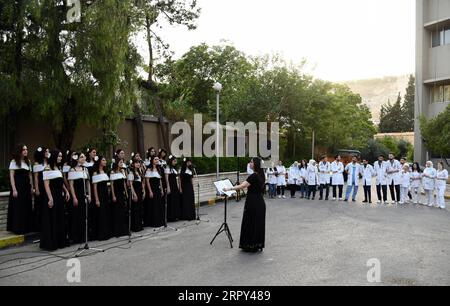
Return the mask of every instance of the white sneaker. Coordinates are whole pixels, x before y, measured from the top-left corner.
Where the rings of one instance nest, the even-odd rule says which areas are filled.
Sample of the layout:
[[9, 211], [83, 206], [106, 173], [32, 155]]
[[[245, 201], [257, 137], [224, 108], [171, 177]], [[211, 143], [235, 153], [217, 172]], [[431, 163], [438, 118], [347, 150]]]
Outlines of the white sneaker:
[[286, 196], [282, 196], [283, 199], [286, 199]]
[[280, 196], [282, 195], [278, 196], [279, 199], [283, 198]]
[[381, 201], [377, 201], [377, 204], [381, 204], [382, 202]]
[[429, 204], [426, 206], [430, 207], [433, 207], [433, 204]]
[[399, 202], [399, 206], [400, 205], [406, 204], [403, 202]]
[[336, 198], [332, 198], [332, 201], [336, 201], [337, 199]]

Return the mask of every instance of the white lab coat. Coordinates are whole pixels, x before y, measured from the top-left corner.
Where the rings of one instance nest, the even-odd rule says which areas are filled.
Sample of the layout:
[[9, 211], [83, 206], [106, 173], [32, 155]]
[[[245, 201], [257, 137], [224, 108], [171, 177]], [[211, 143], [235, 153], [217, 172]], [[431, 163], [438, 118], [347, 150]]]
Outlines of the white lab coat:
[[403, 172], [402, 170], [401, 177], [401, 187], [404, 188], [409, 188], [411, 184], [411, 176], [410, 172]]
[[347, 185], [350, 186], [352, 186], [352, 180], [353, 174], [355, 171], [355, 186], [359, 186], [359, 176], [360, 174], [363, 175], [363, 168], [360, 163], [359, 165], [358, 163], [354, 165], [353, 163], [349, 163], [346, 167], [345, 170], [347, 171], [348, 175]]
[[374, 170], [376, 173], [376, 185], [387, 185], [387, 172], [386, 174], [387, 169], [387, 165], [385, 161], [382, 162], [380, 167], [379, 161], [376, 161], [374, 164]]
[[331, 163], [331, 171], [333, 172], [332, 177], [332, 184], [333, 186], [344, 185], [344, 179], [343, 174], [344, 170], [344, 166], [342, 162], [337, 163], [339, 162], [333, 161], [335, 162]]
[[276, 177], [274, 168], [268, 168], [267, 171], [268, 180], [268, 184], [277, 185], [277, 177]]
[[286, 175], [286, 168], [283, 166], [278, 166], [276, 167], [278, 174], [277, 181], [277, 185], [280, 186], [284, 186], [288, 185], [286, 183], [285, 173]]
[[292, 166], [293, 167], [289, 168], [288, 177], [288, 184], [291, 185], [301, 185], [300, 170], [298, 167]]
[[410, 177], [411, 175], [411, 188], [420, 188], [422, 176], [421, 173], [417, 172], [411, 172]]
[[301, 168], [300, 171], [301, 183], [306, 183], [307, 179], [308, 171], [307, 173], [307, 168]]
[[[429, 167], [425, 168], [422, 178], [423, 188], [426, 190], [431, 190], [431, 191], [435, 189], [435, 180], [437, 173], [436, 169], [434, 168], [427, 168]], [[425, 175], [431, 176], [429, 177], [425, 177]]]
[[376, 173], [372, 165], [368, 164], [366, 167], [362, 166], [363, 168], [363, 186], [371, 186], [372, 184], [372, 178], [376, 176]]
[[319, 181], [318, 173], [318, 169], [317, 166], [315, 166], [309, 165], [307, 169], [307, 182], [309, 186], [313, 186], [318, 185]]
[[[436, 189], [441, 188], [446, 188], [446, 183], [449, 177], [448, 171], [445, 169], [441, 171], [437, 171], [436, 176], [436, 178], [440, 178], [438, 179], [440, 180], [436, 179], [435, 182]], [[442, 180], [443, 179], [445, 180]]]
[[324, 164], [323, 162], [320, 162], [318, 166], [319, 170], [319, 184], [330, 184], [330, 180], [331, 176], [330, 174], [331, 170], [331, 165], [328, 161]]
[[[393, 160], [392, 162], [387, 160], [386, 164], [387, 166], [386, 170], [387, 174], [387, 185], [391, 185], [393, 181], [395, 186], [396, 185], [400, 185], [401, 183], [401, 177], [402, 167], [401, 163], [397, 160]], [[389, 171], [397, 171], [394, 173], [389, 173]]]

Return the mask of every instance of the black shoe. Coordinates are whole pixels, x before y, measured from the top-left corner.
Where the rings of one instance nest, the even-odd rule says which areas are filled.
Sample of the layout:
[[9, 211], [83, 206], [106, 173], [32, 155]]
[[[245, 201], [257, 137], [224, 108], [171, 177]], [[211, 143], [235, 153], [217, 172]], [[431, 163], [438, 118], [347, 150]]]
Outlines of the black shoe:
[[368, 201], [366, 200], [364, 200], [363, 203], [368, 203]]
[[324, 199], [327, 201], [329, 201], [329, 198]]
[[321, 197], [320, 196], [319, 201], [322, 201], [324, 199]]

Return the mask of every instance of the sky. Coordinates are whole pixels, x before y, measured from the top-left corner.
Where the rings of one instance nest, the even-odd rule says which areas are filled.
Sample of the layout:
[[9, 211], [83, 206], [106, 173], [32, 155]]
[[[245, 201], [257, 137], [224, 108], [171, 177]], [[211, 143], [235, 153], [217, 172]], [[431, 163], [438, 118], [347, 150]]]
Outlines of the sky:
[[171, 50], [175, 52], [175, 58], [179, 58], [192, 46], [204, 43], [211, 45], [221, 44], [224, 40], [249, 55], [281, 54], [288, 62], [299, 63], [305, 58], [307, 62], [306, 71], [321, 79], [332, 81], [343, 81], [410, 74], [414, 72], [415, 62], [415, 1], [410, 0], [198, 0], [198, 4], [202, 11], [197, 23], [198, 29], [190, 31], [183, 27], [167, 27], [159, 31], [164, 40], [170, 44]]

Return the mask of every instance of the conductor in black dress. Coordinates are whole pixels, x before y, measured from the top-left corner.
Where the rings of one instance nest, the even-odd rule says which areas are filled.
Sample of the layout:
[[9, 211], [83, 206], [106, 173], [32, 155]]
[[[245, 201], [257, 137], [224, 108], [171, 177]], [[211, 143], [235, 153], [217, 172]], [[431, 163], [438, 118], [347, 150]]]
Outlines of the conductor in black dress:
[[253, 158], [249, 165], [254, 173], [247, 178], [241, 185], [233, 187], [232, 189], [227, 189], [224, 191], [248, 189], [245, 205], [241, 229], [240, 242], [240, 248], [247, 252], [255, 252], [262, 251], [265, 246], [265, 226], [266, 206], [263, 196], [263, 192], [265, 184], [265, 176], [262, 168], [261, 167], [262, 160], [259, 158]]

